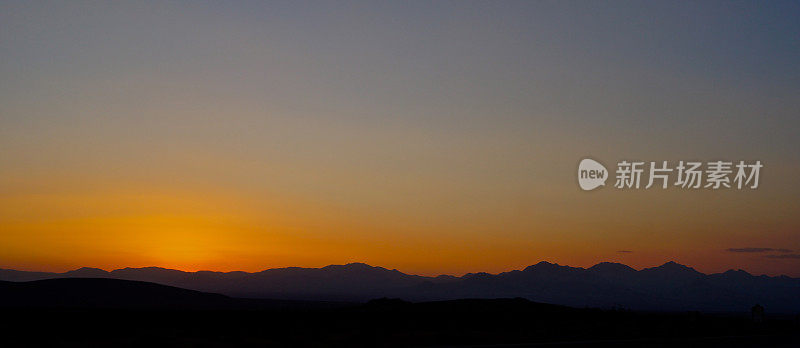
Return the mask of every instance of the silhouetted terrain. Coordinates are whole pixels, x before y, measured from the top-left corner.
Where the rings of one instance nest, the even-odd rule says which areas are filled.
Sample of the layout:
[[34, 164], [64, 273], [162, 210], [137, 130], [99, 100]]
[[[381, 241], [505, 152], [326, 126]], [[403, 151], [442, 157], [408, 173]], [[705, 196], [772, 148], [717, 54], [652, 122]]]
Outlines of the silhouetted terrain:
[[82, 278], [46, 280], [21, 283], [0, 282], [0, 311], [6, 320], [0, 328], [0, 346], [62, 346], [73, 347], [96, 346], [287, 346], [435, 346], [439, 345], [594, 346], [602, 343], [617, 346], [673, 347], [721, 345], [736, 347], [793, 347], [800, 343], [798, 320], [790, 316], [770, 315], [762, 322], [753, 322], [747, 313], [712, 315], [696, 313], [655, 313], [574, 308], [533, 302], [521, 298], [503, 299], [468, 299], [413, 303], [398, 299], [377, 299], [361, 304], [336, 304], [277, 301], [244, 300], [149, 283], [123, 280]]
[[449, 276], [429, 277], [405, 274], [401, 272], [359, 263], [312, 268], [295, 267], [272, 269], [254, 273], [240, 272], [185, 272], [154, 267], [120, 269], [109, 272], [100, 269], [84, 268], [64, 273], [27, 272], [10, 270], [0, 270], [0, 280], [21, 281], [53, 278], [96, 277], [144, 281], [237, 297], [324, 301], [352, 301], [361, 302], [380, 297], [400, 298], [411, 301], [429, 301], [468, 298], [507, 298], [520, 297], [534, 301], [579, 307], [613, 308], [618, 307], [638, 310], [679, 311], [695, 310], [700, 311], [736, 312], [747, 311], [755, 302], [764, 305], [771, 312], [800, 313], [800, 279], [783, 276], [775, 277], [755, 276], [741, 270], [708, 275], [671, 261], [658, 267], [637, 270], [619, 263], [601, 263], [587, 269], [542, 262], [524, 269], [497, 274], [473, 273], [458, 277]]
[[110, 279], [102, 279], [64, 278], [23, 282], [0, 282], [0, 306], [7, 307], [70, 307], [89, 308], [96, 307], [119, 308], [210, 308], [223, 305], [230, 300], [227, 296], [200, 292], [146, 282]]
[[12, 308], [115, 309], [153, 309], [168, 310], [179, 309], [202, 310], [252, 310], [289, 308], [293, 310], [303, 308], [329, 308], [346, 306], [352, 304], [317, 301], [297, 301], [285, 300], [232, 298], [224, 295], [195, 291], [148, 282], [98, 278], [59, 278], [24, 282], [0, 281], [0, 307]]

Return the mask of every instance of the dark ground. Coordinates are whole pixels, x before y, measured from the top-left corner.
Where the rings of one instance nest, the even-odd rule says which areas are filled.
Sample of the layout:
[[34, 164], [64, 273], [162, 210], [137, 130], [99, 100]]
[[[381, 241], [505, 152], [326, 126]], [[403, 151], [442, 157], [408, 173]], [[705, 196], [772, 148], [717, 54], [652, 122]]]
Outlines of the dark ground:
[[58, 346], [75, 347], [98, 346], [371, 346], [594, 346], [598, 345], [664, 347], [720, 346], [739, 347], [800, 347], [800, 328], [794, 318], [771, 317], [759, 324], [753, 323], [747, 315], [706, 315], [694, 313], [666, 314], [574, 309], [535, 303], [520, 299], [468, 300], [410, 304], [392, 300], [374, 301], [368, 304], [329, 308], [313, 308], [307, 304], [303, 308], [293, 309], [289, 307], [253, 310], [128, 309], [46, 308], [7, 308], [2, 310], [2, 316], [8, 319], [2, 327], [0, 346]]
[[4, 319], [0, 325], [0, 347], [27, 346], [87, 347], [166, 346], [178, 347], [253, 346], [550, 346], [697, 347], [717, 346], [736, 347], [800, 347], [800, 324], [796, 316], [770, 315], [768, 307], [764, 322], [754, 323], [747, 312], [723, 314], [679, 313], [651, 313], [614, 310], [579, 309], [531, 302], [523, 299], [465, 300], [412, 303], [389, 299], [373, 300], [366, 304], [326, 302], [259, 300], [239, 299], [143, 282], [102, 279], [56, 279], [22, 283], [0, 282], [0, 314]]

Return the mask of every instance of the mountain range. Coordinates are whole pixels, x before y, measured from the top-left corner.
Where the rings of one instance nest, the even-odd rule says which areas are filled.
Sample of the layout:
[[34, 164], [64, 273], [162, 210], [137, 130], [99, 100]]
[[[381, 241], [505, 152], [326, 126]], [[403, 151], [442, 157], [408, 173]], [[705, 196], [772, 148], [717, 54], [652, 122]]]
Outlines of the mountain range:
[[62, 273], [34, 272], [0, 269], [0, 281], [20, 282], [59, 278], [106, 278], [149, 282], [198, 291], [242, 298], [264, 298], [285, 300], [350, 301], [364, 302], [371, 299], [384, 297], [399, 298], [410, 301], [429, 301], [471, 298], [504, 298], [521, 297], [532, 301], [577, 307], [610, 308], [622, 308], [635, 310], [676, 311], [744, 312], [757, 303], [774, 313], [800, 313], [800, 278], [781, 276], [752, 275], [742, 270], [730, 270], [723, 273], [705, 274], [675, 262], [668, 262], [660, 266], [638, 270], [623, 264], [604, 262], [588, 268], [573, 267], [543, 262], [522, 269], [497, 274], [471, 273], [458, 277], [445, 275], [434, 277], [406, 274], [396, 270], [356, 263], [312, 268], [293, 267], [270, 269], [259, 272], [218, 272], [206, 271], [190, 272], [154, 267], [117, 269], [110, 272], [95, 268], [82, 268]]

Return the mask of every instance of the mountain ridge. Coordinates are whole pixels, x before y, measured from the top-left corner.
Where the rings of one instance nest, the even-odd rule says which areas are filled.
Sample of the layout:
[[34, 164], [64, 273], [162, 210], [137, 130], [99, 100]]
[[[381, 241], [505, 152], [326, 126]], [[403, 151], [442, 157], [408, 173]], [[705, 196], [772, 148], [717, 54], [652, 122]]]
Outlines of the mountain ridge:
[[61, 273], [33, 272], [0, 269], [0, 280], [13, 281], [26, 281], [57, 278], [108, 278], [149, 282], [204, 292], [218, 293], [233, 297], [297, 300], [345, 301], [364, 302], [374, 298], [391, 297], [414, 301], [428, 301], [473, 298], [522, 297], [533, 301], [578, 307], [625, 308], [644, 310], [669, 310], [738, 311], [759, 303], [773, 310], [800, 312], [800, 279], [783, 276], [774, 277], [763, 275], [756, 276], [741, 270], [730, 270], [720, 273], [706, 274], [671, 260], [659, 266], [638, 270], [620, 263], [602, 262], [588, 268], [566, 266], [543, 261], [521, 269], [493, 274], [484, 272], [468, 273], [460, 277], [448, 275], [430, 276], [407, 274], [397, 270], [360, 263], [352, 263], [314, 268], [293, 267], [275, 268], [252, 273], [240, 271], [225, 272], [207, 271], [188, 272], [158, 267], [124, 268], [109, 271], [86, 267]]
[[[367, 266], [373, 269], [377, 269], [389, 271], [395, 271], [409, 275], [414, 275], [397, 270], [379, 266], [374, 266], [361, 262], [352, 262], [343, 264], [331, 264], [320, 267], [306, 267], [294, 266], [269, 268], [258, 271], [221, 271], [207, 270], [187, 271], [156, 266], [128, 267], [114, 269], [110, 271], [95, 267], [81, 267], [76, 269], [63, 272], [31, 271], [6, 268], [0, 268], [0, 271], [9, 271], [42, 274], [64, 274], [87, 270], [94, 270], [112, 273], [120, 271], [141, 270], [148, 270], [171, 271], [189, 274], [190, 273], [234, 274], [238, 273], [249, 274], [253, 274], [276, 270], [313, 270], [347, 266], [356, 267]], [[800, 279], [786, 275], [779, 275], [771, 276], [764, 274], [757, 275], [742, 269], [729, 269], [723, 272], [711, 273], [705, 273], [698, 271], [692, 267], [681, 264], [672, 260], [665, 262], [659, 266], [647, 267], [638, 270], [623, 263], [604, 261], [589, 267], [581, 267], [564, 265], [543, 261], [527, 266], [520, 270], [513, 270], [496, 273], [486, 272], [482, 271], [478, 272], [468, 272], [463, 275], [476, 274], [482, 274], [497, 275], [517, 271], [521, 271], [539, 265], [549, 265], [584, 270], [590, 270], [607, 265], [620, 265], [637, 272], [643, 270], [663, 268], [674, 266], [679, 266], [705, 275], [724, 274], [730, 272], [744, 272], [750, 275], [759, 277]], [[447, 274], [440, 274], [431, 276], [415, 275], [420, 277], [434, 278], [441, 277], [454, 277], [459, 278], [464, 277]]]

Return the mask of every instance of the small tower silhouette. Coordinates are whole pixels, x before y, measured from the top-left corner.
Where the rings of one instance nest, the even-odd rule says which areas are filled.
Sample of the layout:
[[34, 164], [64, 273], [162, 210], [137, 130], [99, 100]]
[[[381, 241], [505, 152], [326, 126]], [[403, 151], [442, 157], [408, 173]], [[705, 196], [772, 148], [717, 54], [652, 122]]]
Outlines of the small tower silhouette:
[[755, 304], [751, 309], [752, 321], [755, 323], [762, 323], [764, 319], [764, 307], [759, 304]]

